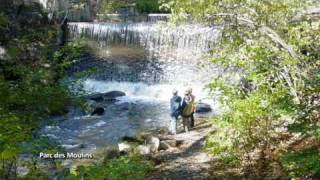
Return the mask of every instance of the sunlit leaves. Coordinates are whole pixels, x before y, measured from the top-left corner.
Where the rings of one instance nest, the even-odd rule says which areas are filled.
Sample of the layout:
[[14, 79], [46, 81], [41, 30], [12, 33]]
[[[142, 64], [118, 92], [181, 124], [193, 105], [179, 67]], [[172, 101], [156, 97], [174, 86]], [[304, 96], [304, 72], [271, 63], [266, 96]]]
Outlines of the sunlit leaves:
[[[218, 132], [209, 137], [207, 145], [210, 152], [223, 156], [228, 153], [232, 156], [244, 157], [245, 153], [252, 152], [260, 146], [276, 146], [278, 136], [287, 131], [288, 127], [309, 136], [317, 136], [319, 123], [316, 119], [320, 117], [319, 110], [315, 102], [319, 102], [319, 86], [316, 79], [320, 64], [319, 60], [320, 44], [320, 29], [319, 21], [306, 17], [294, 22], [293, 18], [300, 12], [311, 7], [320, 7], [320, 2], [315, 0], [258, 0], [223, 0], [199, 1], [186, 0], [182, 1], [172, 1], [167, 5], [172, 7], [175, 16], [173, 22], [178, 21], [181, 14], [190, 14], [193, 20], [199, 23], [212, 24], [223, 26], [222, 35], [219, 41], [212, 49], [212, 62], [232, 72], [216, 79], [208, 87], [221, 93], [220, 101], [222, 105], [227, 107], [222, 115], [216, 118], [212, 124], [218, 126]], [[237, 83], [232, 71], [236, 71], [242, 77], [241, 81]], [[308, 167], [318, 167], [313, 164]], [[233, 133], [227, 134], [228, 130]], [[311, 157], [320, 157], [311, 155]]]

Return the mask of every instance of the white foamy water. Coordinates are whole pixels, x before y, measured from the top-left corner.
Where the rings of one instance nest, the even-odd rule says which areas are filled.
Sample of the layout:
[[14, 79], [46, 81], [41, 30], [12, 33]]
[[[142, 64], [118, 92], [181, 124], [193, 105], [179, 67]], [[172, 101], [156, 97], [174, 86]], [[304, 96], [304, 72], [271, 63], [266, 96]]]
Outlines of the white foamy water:
[[177, 84], [151, 84], [151, 85], [141, 82], [137, 83], [129, 82], [113, 82], [99, 81], [91, 79], [88, 79], [83, 82], [85, 92], [86, 91], [89, 93], [103, 93], [111, 91], [120, 91], [125, 92], [127, 96], [118, 98], [119, 100], [124, 101], [136, 101], [155, 102], [159, 101], [164, 102], [169, 101], [170, 97], [171, 99], [173, 89], [178, 90], [180, 96], [184, 96], [183, 95], [187, 88], [193, 88], [193, 94], [195, 94], [198, 101], [201, 100], [205, 102], [211, 103], [208, 94], [208, 90], [206, 90], [202, 84], [192, 84], [187, 85]]

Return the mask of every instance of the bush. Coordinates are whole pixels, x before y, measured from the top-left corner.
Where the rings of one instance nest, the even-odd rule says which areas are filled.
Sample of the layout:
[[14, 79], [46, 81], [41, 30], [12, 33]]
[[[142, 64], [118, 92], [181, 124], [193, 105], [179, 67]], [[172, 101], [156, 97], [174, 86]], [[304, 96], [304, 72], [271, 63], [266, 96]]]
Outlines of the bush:
[[136, 5], [137, 10], [141, 13], [154, 13], [159, 12], [159, 5], [158, 0], [137, 0]]
[[320, 154], [318, 150], [316, 149], [308, 149], [301, 152], [292, 152], [287, 154], [281, 158], [281, 161], [284, 168], [288, 173], [291, 178], [299, 178], [308, 176], [309, 177], [320, 177]]

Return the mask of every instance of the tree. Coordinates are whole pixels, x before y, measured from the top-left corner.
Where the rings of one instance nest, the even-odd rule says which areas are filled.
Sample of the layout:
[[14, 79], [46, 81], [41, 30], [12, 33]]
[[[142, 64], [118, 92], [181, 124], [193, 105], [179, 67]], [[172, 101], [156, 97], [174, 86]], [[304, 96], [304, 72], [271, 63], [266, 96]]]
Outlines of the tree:
[[11, 179], [16, 177], [17, 162], [17, 158], [22, 152], [29, 153], [33, 153], [33, 150], [27, 151], [23, 148], [25, 143], [39, 141], [38, 133], [40, 122], [52, 115], [63, 114], [66, 112], [66, 107], [71, 104], [73, 95], [61, 81], [65, 76], [66, 69], [79, 54], [81, 50], [81, 46], [77, 44], [67, 44], [61, 47], [56, 46], [56, 27], [48, 22], [46, 18], [47, 16], [37, 5], [29, 6], [22, 4], [16, 5], [9, 1], [4, 1], [5, 7], [0, 7], [0, 32], [1, 36], [0, 41], [0, 47], [1, 51], [0, 58], [0, 141], [0, 179]]
[[[186, 0], [178, 1], [172, 0], [163, 5], [170, 8], [173, 14], [172, 21], [182, 23], [190, 13], [194, 21], [202, 23], [218, 25], [221, 29], [221, 38], [212, 51], [214, 55], [211, 61], [229, 70], [230, 74], [214, 80], [209, 86], [213, 91], [222, 91], [221, 102], [226, 106], [226, 111], [214, 121], [219, 127], [219, 132], [208, 138], [208, 149], [213, 153], [242, 162], [252, 162], [253, 154], [259, 154], [258, 168], [250, 168], [258, 170], [258, 175], [262, 176], [263, 171], [270, 162], [275, 161], [282, 165], [279, 161], [282, 152], [290, 150], [290, 147], [280, 147], [279, 143], [284, 142], [294, 136], [293, 130], [303, 133], [300, 137], [319, 140], [318, 133], [320, 129], [319, 124], [319, 68], [320, 62], [319, 57], [320, 42], [319, 1], [311, 0], [307, 1], [301, 0], [263, 0], [259, 1], [245, 0], [217, 0], [199, 1]], [[319, 168], [314, 168], [317, 172], [304, 171], [304, 175], [309, 174], [314, 175], [319, 173]], [[241, 80], [234, 82], [234, 74], [240, 75]], [[319, 149], [311, 152], [319, 153]]]

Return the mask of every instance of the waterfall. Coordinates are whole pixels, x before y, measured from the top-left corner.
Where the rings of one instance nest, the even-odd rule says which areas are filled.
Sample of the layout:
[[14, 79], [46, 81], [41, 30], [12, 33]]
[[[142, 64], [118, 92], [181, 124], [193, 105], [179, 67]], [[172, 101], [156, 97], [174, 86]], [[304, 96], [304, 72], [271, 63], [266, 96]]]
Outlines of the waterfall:
[[169, 16], [169, 14], [148, 14], [147, 17], [147, 22], [154, 22], [163, 21], [167, 21]]
[[[157, 77], [160, 81], [173, 82], [177, 82], [178, 81], [184, 84], [189, 82], [208, 81], [215, 73], [215, 69], [210, 62], [205, 60], [208, 55], [211, 48], [213, 46], [220, 35], [219, 27], [212, 27], [196, 24], [183, 25], [171, 27], [164, 23], [158, 23], [142, 22], [140, 23], [69, 23], [71, 37], [75, 38], [80, 37], [85, 37], [97, 41], [101, 47], [107, 48], [111, 48], [115, 46], [128, 47], [141, 47], [145, 49], [147, 53], [147, 60], [152, 64], [148, 67], [154, 67], [154, 64], [162, 72]], [[166, 15], [149, 15], [156, 19], [166, 17]], [[153, 75], [148, 75], [149, 77], [153, 77]]]

